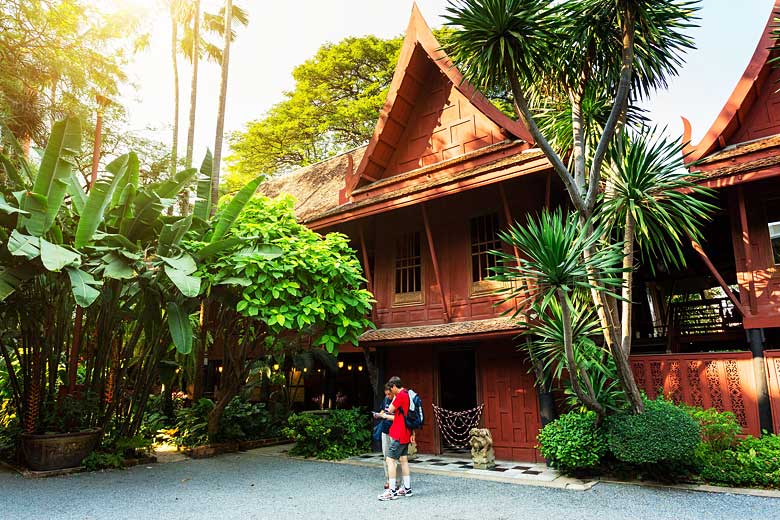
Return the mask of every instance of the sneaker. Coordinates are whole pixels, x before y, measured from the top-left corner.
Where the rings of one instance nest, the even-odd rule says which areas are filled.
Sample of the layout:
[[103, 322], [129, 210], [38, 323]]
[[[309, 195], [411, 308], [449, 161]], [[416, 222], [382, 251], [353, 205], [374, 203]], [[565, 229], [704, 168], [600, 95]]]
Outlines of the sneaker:
[[382, 501], [394, 500], [398, 498], [398, 494], [396, 490], [391, 489], [387, 488], [384, 493], [380, 494], [378, 497], [379, 500]]
[[412, 489], [411, 488], [401, 487], [397, 492], [398, 497], [408, 497], [413, 495]]

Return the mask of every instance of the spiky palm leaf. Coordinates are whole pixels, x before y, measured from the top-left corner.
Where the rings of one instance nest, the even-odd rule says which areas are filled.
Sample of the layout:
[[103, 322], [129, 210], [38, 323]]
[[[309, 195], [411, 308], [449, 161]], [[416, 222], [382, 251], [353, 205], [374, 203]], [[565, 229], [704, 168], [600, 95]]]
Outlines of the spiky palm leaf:
[[699, 177], [685, 169], [683, 162], [682, 144], [680, 140], [671, 140], [654, 128], [645, 128], [642, 132], [623, 135], [622, 147], [614, 146], [611, 152], [609, 170], [607, 177], [610, 187], [601, 207], [600, 218], [613, 229], [622, 227], [630, 214], [635, 222], [634, 237], [644, 256], [662, 261], [665, 266], [684, 267], [685, 261], [682, 245], [692, 239], [698, 242], [702, 240], [702, 229], [716, 207], [712, 202], [713, 191], [695, 184]]
[[[508, 298], [518, 298], [522, 300], [519, 312], [525, 312], [524, 304], [538, 304], [542, 313], [560, 290], [570, 299], [575, 291], [595, 288], [617, 296], [613, 291], [621, 285], [620, 275], [623, 269], [619, 266], [622, 254], [619, 244], [600, 243], [601, 231], [593, 232], [590, 225], [581, 225], [574, 213], [566, 215], [559, 209], [554, 211], [543, 210], [538, 217], [530, 217], [524, 226], [514, 225], [507, 230], [499, 233], [501, 240], [517, 249], [520, 255], [519, 263], [514, 255], [501, 252], [494, 252], [502, 260], [495, 270], [497, 280], [519, 284], [508, 290]], [[585, 250], [593, 251], [587, 258], [582, 255]]]

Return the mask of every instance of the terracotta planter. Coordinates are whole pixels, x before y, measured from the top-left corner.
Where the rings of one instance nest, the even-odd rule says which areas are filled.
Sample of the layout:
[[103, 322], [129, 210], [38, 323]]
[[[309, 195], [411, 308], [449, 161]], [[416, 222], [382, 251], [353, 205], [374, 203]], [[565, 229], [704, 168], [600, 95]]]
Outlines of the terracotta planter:
[[33, 471], [49, 471], [80, 466], [83, 459], [91, 453], [97, 446], [103, 433], [102, 429], [98, 428], [80, 432], [57, 434], [24, 434], [20, 435], [22, 451], [27, 465]]

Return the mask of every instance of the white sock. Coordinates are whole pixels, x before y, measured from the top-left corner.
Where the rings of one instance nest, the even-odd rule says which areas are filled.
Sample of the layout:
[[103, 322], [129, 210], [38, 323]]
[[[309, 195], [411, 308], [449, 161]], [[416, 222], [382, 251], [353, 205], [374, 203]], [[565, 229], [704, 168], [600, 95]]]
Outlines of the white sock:
[[406, 475], [402, 477], [403, 479], [403, 483], [404, 487], [408, 489], [411, 488], [410, 477], [410, 475]]
[[396, 480], [395, 478], [390, 478], [389, 481], [389, 486], [391, 490], [395, 490], [397, 489], [397, 485]]

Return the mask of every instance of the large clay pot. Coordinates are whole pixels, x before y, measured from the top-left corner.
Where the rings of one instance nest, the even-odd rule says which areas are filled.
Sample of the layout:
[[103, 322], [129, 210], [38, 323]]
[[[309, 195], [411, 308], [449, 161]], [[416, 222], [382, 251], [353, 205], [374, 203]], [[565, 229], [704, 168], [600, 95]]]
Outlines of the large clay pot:
[[21, 434], [21, 446], [27, 466], [33, 471], [46, 471], [77, 467], [81, 465], [82, 460], [92, 452], [97, 446], [103, 433], [102, 429], [98, 428], [80, 432], [56, 434]]

